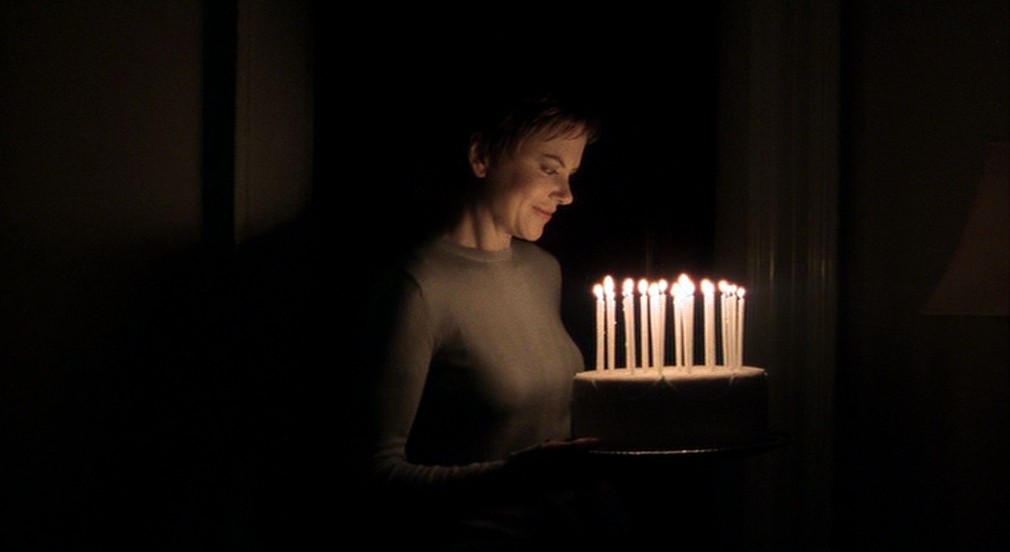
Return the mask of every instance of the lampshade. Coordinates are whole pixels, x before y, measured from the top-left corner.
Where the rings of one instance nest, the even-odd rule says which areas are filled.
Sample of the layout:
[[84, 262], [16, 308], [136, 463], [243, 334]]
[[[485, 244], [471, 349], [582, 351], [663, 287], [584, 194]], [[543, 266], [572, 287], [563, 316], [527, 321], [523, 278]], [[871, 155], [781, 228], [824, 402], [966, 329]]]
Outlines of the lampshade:
[[923, 313], [933, 315], [1010, 316], [1010, 191], [1010, 142], [990, 143], [986, 150], [986, 161], [973, 206], [956, 250], [926, 305]]

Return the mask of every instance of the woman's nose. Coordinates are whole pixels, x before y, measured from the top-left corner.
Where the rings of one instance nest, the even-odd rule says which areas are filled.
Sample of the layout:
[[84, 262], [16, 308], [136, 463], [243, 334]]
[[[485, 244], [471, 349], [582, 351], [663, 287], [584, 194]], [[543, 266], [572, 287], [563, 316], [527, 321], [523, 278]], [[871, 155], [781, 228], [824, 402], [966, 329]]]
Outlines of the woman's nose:
[[557, 198], [560, 205], [568, 205], [572, 203], [574, 199], [571, 189], [569, 178], [563, 178], [559, 187], [553, 195]]

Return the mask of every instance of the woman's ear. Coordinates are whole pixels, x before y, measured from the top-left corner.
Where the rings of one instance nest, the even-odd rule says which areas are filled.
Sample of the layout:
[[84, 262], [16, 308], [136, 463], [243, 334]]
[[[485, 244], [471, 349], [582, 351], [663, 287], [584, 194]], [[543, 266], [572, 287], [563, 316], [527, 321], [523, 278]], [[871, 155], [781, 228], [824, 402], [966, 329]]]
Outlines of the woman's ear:
[[477, 141], [475, 139], [471, 139], [469, 147], [468, 156], [469, 164], [474, 175], [478, 178], [484, 178], [487, 174], [488, 163], [487, 162], [486, 156], [481, 155]]

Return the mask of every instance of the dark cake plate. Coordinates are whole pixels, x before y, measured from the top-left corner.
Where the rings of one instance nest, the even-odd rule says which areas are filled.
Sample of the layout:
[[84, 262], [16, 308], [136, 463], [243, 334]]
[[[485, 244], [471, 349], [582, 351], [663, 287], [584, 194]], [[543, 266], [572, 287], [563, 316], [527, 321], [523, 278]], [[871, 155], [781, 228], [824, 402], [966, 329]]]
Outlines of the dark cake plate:
[[770, 433], [767, 439], [743, 444], [725, 446], [688, 448], [672, 450], [613, 450], [599, 449], [588, 451], [593, 455], [610, 458], [658, 459], [681, 458], [696, 458], [701, 459], [755, 455], [776, 449], [788, 443], [790, 439], [782, 433]]

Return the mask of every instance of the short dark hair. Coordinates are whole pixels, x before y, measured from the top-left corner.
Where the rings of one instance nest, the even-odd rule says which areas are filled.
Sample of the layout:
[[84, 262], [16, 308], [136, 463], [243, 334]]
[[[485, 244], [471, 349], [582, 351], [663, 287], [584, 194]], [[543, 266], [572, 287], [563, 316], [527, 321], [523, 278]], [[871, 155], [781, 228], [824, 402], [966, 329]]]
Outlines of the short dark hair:
[[488, 157], [493, 164], [504, 156], [514, 154], [523, 141], [535, 136], [551, 139], [563, 136], [586, 136], [588, 144], [596, 141], [600, 132], [600, 123], [596, 114], [586, 105], [555, 92], [538, 92], [515, 96], [506, 95], [487, 102], [480, 109], [470, 137], [470, 143], [477, 145], [479, 155]]

